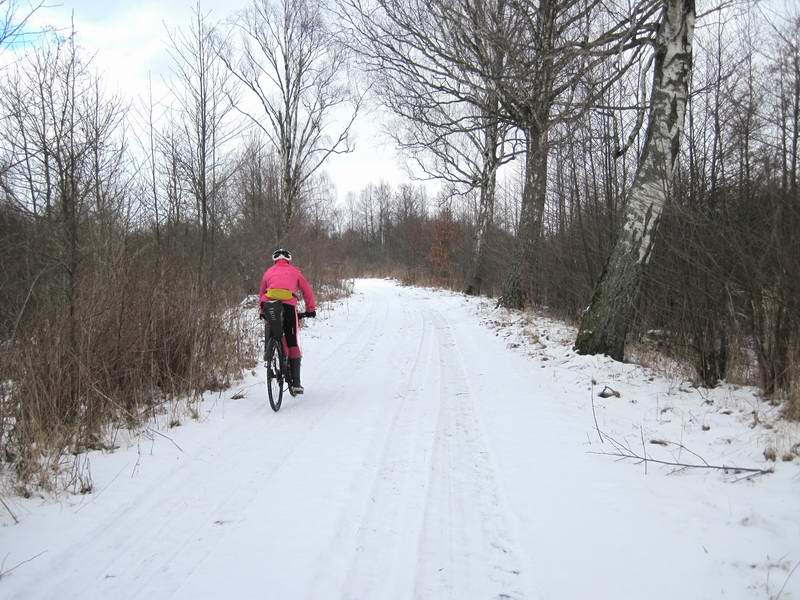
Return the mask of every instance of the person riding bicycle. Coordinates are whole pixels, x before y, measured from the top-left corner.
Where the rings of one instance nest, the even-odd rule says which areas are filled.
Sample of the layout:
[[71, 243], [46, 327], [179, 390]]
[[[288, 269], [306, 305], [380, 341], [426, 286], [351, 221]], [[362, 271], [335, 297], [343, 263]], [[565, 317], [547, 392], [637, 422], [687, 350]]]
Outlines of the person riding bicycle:
[[301, 351], [298, 336], [298, 318], [296, 307], [298, 299], [297, 292], [301, 292], [305, 304], [307, 317], [316, 317], [315, 300], [312, 288], [299, 269], [291, 263], [292, 259], [291, 253], [283, 248], [278, 248], [272, 255], [273, 265], [264, 272], [259, 287], [259, 296], [260, 318], [264, 318], [262, 302], [278, 300], [282, 301], [284, 310], [283, 325], [292, 379], [290, 394], [303, 394], [304, 390], [300, 382]]

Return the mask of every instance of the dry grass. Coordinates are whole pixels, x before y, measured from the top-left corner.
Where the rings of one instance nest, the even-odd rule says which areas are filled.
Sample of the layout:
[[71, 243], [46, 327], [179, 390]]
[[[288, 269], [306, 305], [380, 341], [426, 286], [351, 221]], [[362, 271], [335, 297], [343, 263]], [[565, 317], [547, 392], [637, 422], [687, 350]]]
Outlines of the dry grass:
[[133, 429], [167, 408], [172, 426], [179, 424], [185, 415], [197, 417], [196, 402], [205, 391], [225, 389], [254, 363], [255, 343], [238, 311], [225, 310], [208, 303], [193, 302], [183, 295], [173, 294], [128, 304], [125, 320], [110, 311], [82, 321], [70, 345], [60, 318], [34, 319], [15, 343], [2, 346], [0, 381], [6, 382], [0, 394], [0, 461], [13, 471], [19, 493], [25, 494], [36, 487], [48, 490], [69, 489], [83, 494], [91, 490], [91, 476], [77, 458], [65, 462], [65, 457], [76, 457], [88, 450], [109, 449], [109, 433], [114, 425]]

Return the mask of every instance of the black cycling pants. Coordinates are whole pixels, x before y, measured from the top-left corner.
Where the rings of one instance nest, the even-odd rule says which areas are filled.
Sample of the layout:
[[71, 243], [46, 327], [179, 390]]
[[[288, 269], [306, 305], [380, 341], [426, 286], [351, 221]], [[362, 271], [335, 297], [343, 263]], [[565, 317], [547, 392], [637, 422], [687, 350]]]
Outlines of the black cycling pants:
[[297, 336], [298, 323], [296, 307], [285, 303], [283, 305], [283, 328], [288, 348], [294, 348], [298, 347], [298, 334]]

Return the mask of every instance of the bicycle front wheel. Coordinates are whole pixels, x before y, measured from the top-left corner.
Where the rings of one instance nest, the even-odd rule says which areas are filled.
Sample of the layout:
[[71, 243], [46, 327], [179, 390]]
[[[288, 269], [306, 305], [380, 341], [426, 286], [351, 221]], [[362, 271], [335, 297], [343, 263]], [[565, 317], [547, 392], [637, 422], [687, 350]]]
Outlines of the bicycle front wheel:
[[267, 358], [266, 369], [267, 369], [266, 382], [270, 405], [275, 413], [279, 410], [281, 406], [283, 390], [283, 385], [285, 377], [283, 371], [283, 349], [281, 344], [277, 342], [274, 338], [270, 338], [268, 342], [266, 354]]

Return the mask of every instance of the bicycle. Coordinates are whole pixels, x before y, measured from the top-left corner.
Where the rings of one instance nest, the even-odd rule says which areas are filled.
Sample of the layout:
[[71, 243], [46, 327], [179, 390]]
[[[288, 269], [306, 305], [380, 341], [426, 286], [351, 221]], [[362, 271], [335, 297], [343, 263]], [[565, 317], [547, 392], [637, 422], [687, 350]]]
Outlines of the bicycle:
[[[265, 333], [264, 360], [267, 372], [266, 377], [266, 384], [271, 408], [276, 412], [280, 410], [284, 389], [284, 382], [289, 392], [294, 396], [292, 391], [293, 384], [291, 371], [284, 346], [283, 317], [283, 303], [279, 301], [266, 301], [262, 303], [265, 320]], [[297, 315], [299, 320], [306, 318], [308, 313], [302, 312]]]

